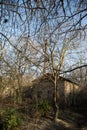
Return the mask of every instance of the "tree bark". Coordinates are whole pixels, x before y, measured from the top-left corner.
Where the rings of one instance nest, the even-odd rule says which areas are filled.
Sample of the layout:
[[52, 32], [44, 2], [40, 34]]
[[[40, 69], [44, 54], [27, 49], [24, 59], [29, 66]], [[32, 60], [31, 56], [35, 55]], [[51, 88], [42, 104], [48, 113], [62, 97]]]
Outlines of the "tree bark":
[[59, 113], [59, 109], [58, 102], [59, 94], [57, 88], [57, 74], [55, 74], [54, 77], [54, 120], [56, 121], [58, 119]]

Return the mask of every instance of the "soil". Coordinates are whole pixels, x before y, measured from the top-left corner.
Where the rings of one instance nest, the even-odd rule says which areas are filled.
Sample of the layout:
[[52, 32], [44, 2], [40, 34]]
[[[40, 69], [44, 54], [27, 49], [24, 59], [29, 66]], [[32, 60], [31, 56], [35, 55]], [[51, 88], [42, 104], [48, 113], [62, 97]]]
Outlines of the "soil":
[[58, 119], [56, 122], [56, 123], [53, 121], [49, 119], [29, 119], [26, 123], [25, 121], [24, 127], [23, 125], [22, 130], [87, 130], [87, 127], [85, 126], [83, 127], [79, 126], [74, 122], [71, 123], [63, 120]]

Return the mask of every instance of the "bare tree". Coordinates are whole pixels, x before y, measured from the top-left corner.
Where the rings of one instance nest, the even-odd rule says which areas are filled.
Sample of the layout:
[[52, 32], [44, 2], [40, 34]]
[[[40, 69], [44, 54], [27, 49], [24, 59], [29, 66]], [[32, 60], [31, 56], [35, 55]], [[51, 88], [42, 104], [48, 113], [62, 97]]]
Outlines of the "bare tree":
[[[7, 49], [9, 44], [9, 46], [10, 50], [8, 49], [7, 53], [8, 52], [10, 51], [11, 53], [13, 57], [11, 61], [11, 56], [10, 58], [5, 56], [3, 59], [4, 64], [7, 65], [6, 71], [8, 71], [10, 67], [11, 74], [17, 76], [17, 78], [19, 86], [20, 92], [21, 90], [21, 81], [20, 74], [22, 77], [22, 73], [25, 73], [30, 68], [26, 67], [28, 64], [31, 69], [36, 71], [36, 72], [41, 74], [44, 67], [44, 72], [49, 71], [53, 74], [54, 80], [53, 79], [54, 85], [54, 92], [55, 114], [55, 121], [58, 117], [59, 111], [59, 107], [57, 103], [58, 98], [59, 94], [57, 92], [57, 81], [59, 77], [59, 75], [63, 73], [63, 68], [66, 56], [68, 51], [78, 43], [73, 39], [85, 37], [87, 32], [87, 22], [85, 22], [87, 18], [87, 2], [84, 0], [80, 0], [76, 1], [76, 0], [71, 1], [67, 0], [46, 0], [48, 1], [40, 0], [1, 0], [0, 5], [0, 24], [1, 22], [0, 29], [1, 29], [0, 33], [0, 37], [1, 41], [5, 41], [5, 45]], [[47, 47], [45, 42], [45, 50], [43, 49], [45, 40], [47, 40], [48, 47]], [[15, 53], [14, 50], [12, 54], [11, 50], [13, 49], [11, 48], [15, 48]], [[16, 60], [14, 60], [14, 54], [18, 54], [15, 56]], [[71, 71], [69, 70], [64, 73]], [[45, 65], [48, 64], [47, 66]]]

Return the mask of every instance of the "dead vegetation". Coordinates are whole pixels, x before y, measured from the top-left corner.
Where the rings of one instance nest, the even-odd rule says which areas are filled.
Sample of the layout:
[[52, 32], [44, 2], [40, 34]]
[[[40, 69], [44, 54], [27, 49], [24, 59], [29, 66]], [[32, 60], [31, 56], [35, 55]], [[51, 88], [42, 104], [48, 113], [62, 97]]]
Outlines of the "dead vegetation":
[[[40, 105], [39, 111], [33, 110], [32, 104], [29, 99], [25, 98], [24, 97], [24, 101], [20, 104], [7, 102], [3, 100], [2, 105], [0, 102], [0, 111], [1, 113], [3, 109], [4, 110], [8, 108], [13, 109], [15, 109], [19, 116], [22, 120], [23, 121], [20, 127], [16, 127], [11, 130], [87, 130], [87, 118], [84, 116], [80, 114], [73, 112], [69, 110], [60, 111], [59, 119], [54, 122], [53, 118], [53, 114], [52, 111], [46, 115], [46, 114], [43, 115], [41, 110], [44, 108], [41, 106]], [[4, 130], [2, 129], [0, 128], [0, 130]]]
[[[50, 84], [47, 79], [47, 77], [40, 82], [36, 80], [34, 80], [33, 84], [29, 87], [23, 88], [22, 95], [22, 102], [19, 102], [17, 101], [15, 96], [10, 96], [12, 95], [2, 98], [0, 98], [0, 115], [3, 111], [3, 110], [5, 111], [7, 116], [5, 117], [4, 115], [3, 119], [6, 120], [8, 116], [7, 109], [12, 110], [12, 109], [16, 111], [17, 112], [19, 116], [18, 118], [22, 119], [22, 124], [19, 126], [14, 127], [14, 123], [15, 121], [17, 125], [17, 120], [14, 121], [13, 118], [8, 119], [11, 121], [12, 129], [11, 127], [8, 129], [6, 128], [5, 130], [82, 130], [87, 130], [87, 120], [86, 113], [87, 115], [86, 108], [87, 108], [86, 103], [87, 96], [86, 89], [81, 89], [77, 95], [77, 107], [73, 107], [71, 106], [68, 110], [64, 105], [62, 101], [62, 105], [64, 109], [63, 110], [61, 106], [60, 108], [59, 118], [54, 122], [54, 107], [52, 102], [48, 102], [50, 101], [41, 97], [45, 97], [46, 96], [38, 97], [38, 100], [35, 100], [34, 96], [36, 95], [32, 92], [37, 92], [32, 90], [42, 91], [44, 90], [45, 94], [49, 94], [50, 93], [46, 93], [45, 90], [48, 92], [47, 87], [48, 86], [52, 87], [53, 84]], [[0, 125], [0, 130], [4, 130], [1, 126], [2, 126], [3, 120], [0, 120]], [[82, 106], [84, 107], [84, 110], [86, 111], [82, 111]], [[16, 118], [17, 119], [15, 115], [14, 114], [15, 120]], [[84, 105], [80, 105], [82, 104], [80, 103], [84, 104]], [[43, 95], [41, 93], [39, 94]], [[77, 113], [80, 112], [80, 114]], [[40, 89], [42, 88], [44, 89]], [[33, 99], [32, 97], [33, 95]], [[0, 117], [1, 119], [1, 115]], [[85, 107], [84, 106], [85, 105]]]

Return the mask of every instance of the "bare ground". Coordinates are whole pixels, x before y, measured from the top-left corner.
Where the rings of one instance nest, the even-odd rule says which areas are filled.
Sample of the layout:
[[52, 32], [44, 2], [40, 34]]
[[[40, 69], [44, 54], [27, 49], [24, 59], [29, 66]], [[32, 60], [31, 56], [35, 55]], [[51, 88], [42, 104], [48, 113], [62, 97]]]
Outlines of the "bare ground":
[[44, 118], [42, 119], [35, 119], [31, 118], [27, 120], [24, 124], [21, 130], [87, 130], [87, 126], [84, 126], [82, 127], [78, 125], [74, 122], [71, 122], [59, 119], [56, 121], [56, 123], [52, 120]]
[[[53, 120], [54, 119], [48, 118], [30, 118], [28, 114], [28, 112], [24, 113], [23, 114], [22, 112], [21, 117], [24, 121], [23, 125], [21, 126], [20, 130], [87, 130], [87, 121], [85, 124], [83, 123], [84, 121], [82, 118], [81, 123], [77, 123], [76, 120], [74, 120], [68, 119], [67, 121], [67, 115], [69, 115], [69, 112], [68, 114], [64, 113], [63, 118], [58, 119], [55, 123]], [[1, 108], [6, 107], [9, 105], [1, 104], [3, 105], [0, 105]], [[80, 118], [78, 118], [78, 122], [80, 122]], [[16, 105], [15, 107], [17, 108]], [[70, 116], [72, 116], [71, 114]], [[9, 106], [10, 108], [10, 105]]]

